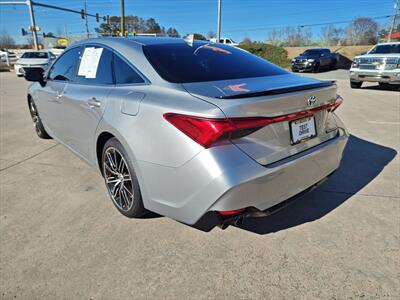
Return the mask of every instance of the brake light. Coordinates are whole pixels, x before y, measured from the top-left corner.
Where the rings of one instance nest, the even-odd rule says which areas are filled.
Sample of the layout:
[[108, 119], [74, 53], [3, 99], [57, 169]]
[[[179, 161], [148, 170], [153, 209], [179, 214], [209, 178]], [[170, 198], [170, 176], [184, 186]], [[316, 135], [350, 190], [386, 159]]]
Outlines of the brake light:
[[273, 117], [248, 117], [226, 118], [208, 118], [171, 113], [164, 114], [165, 119], [178, 129], [196, 142], [206, 148], [211, 147], [216, 141], [242, 137], [254, 132], [265, 126], [275, 123], [288, 121], [312, 115], [317, 112], [323, 110], [334, 111], [344, 100], [338, 95], [335, 102], [332, 104], [327, 104], [307, 110], [289, 114]]

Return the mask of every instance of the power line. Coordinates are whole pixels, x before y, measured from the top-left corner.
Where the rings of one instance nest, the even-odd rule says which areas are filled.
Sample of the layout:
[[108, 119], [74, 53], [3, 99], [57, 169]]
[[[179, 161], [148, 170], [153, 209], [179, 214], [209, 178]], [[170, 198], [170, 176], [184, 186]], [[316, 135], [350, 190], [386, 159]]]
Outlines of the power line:
[[[307, 27], [312, 27], [323, 26], [328, 25], [343, 24], [351, 23], [354, 20], [348, 20], [344, 21], [327, 22], [321, 23], [306, 24], [294, 25], [275, 25], [266, 27], [252, 28], [233, 30], [225, 30], [225, 32], [236, 32], [255, 31], [271, 29], [279, 28], [292, 27], [298, 27], [302, 28]], [[367, 18], [374, 19], [385, 19], [390, 18], [394, 15], [387, 15], [385, 16], [369, 17]]]

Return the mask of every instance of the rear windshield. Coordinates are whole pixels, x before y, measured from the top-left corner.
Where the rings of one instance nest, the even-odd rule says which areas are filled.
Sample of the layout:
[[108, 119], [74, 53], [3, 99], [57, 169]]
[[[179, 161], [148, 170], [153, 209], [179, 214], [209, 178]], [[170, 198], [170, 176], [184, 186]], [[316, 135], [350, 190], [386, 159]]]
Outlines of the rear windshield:
[[48, 58], [48, 53], [46, 52], [28, 52], [24, 53], [21, 57], [22, 58]]
[[400, 53], [400, 44], [388, 44], [384, 45], [378, 45], [372, 49], [369, 53], [370, 54], [389, 54], [393, 53], [398, 54]]
[[193, 45], [187, 44], [161, 44], [144, 46], [143, 50], [147, 58], [153, 67], [163, 79], [173, 83], [180, 83], [199, 82], [258, 77], [286, 74], [286, 71], [265, 60], [240, 49], [224, 45], [201, 42], [194, 42]]

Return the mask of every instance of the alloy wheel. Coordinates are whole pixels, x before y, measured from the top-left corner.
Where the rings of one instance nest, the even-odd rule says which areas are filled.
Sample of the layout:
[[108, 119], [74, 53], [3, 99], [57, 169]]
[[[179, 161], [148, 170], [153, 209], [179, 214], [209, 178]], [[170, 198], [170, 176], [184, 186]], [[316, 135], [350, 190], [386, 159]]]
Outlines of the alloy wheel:
[[40, 123], [40, 119], [36, 109], [35, 105], [33, 101], [30, 101], [29, 104], [29, 108], [32, 120], [34, 124], [35, 129], [38, 135], [39, 134], [40, 136], [41, 132], [40, 127], [39, 121]]
[[124, 211], [128, 211], [132, 208], [134, 199], [134, 193], [132, 180], [130, 172], [127, 164], [123, 156], [117, 149], [113, 147], [108, 147], [105, 151], [103, 158], [103, 172], [106, 184], [111, 197], [113, 202], [120, 210]]

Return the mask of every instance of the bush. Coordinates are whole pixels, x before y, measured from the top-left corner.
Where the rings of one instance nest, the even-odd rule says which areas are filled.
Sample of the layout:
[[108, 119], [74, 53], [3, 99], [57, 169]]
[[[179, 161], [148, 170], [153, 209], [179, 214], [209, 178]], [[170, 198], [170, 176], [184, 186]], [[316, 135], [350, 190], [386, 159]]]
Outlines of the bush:
[[276, 46], [269, 44], [254, 42], [249, 43], [242, 43], [239, 47], [250, 52], [250, 53], [254, 54], [271, 62], [283, 68], [288, 68], [292, 62], [288, 58], [288, 54], [286, 50], [282, 47]]

